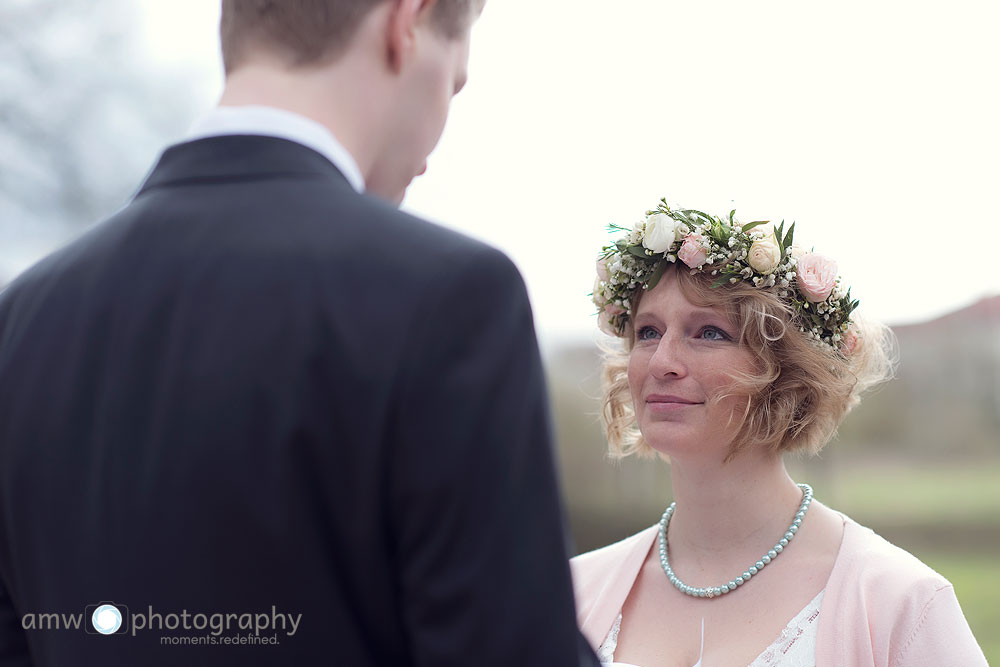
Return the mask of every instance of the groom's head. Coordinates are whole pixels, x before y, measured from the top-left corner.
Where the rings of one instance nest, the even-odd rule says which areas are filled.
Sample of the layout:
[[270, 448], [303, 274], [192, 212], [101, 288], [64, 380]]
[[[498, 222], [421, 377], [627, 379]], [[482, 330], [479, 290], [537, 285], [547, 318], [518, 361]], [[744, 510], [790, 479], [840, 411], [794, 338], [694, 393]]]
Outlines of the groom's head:
[[409, 182], [424, 169], [426, 158], [441, 136], [452, 97], [466, 82], [470, 28], [486, 0], [223, 0], [220, 33], [228, 86], [223, 103], [280, 105], [326, 124], [360, 164], [369, 190], [387, 199], [400, 201]]

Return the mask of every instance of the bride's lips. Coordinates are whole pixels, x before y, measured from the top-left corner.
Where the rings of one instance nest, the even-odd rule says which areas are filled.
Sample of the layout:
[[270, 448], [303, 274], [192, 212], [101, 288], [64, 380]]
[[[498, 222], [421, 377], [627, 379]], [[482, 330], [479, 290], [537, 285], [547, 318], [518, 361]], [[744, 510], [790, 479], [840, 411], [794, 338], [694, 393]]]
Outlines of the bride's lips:
[[650, 394], [645, 399], [648, 407], [655, 412], [672, 412], [681, 410], [701, 404], [700, 402], [673, 395]]

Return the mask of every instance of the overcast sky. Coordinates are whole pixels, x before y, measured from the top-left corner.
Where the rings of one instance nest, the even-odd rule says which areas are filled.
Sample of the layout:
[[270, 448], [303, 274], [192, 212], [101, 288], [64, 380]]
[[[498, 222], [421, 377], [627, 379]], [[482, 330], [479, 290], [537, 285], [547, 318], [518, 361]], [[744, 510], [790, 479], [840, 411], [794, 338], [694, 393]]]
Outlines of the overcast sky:
[[[723, 214], [736, 207], [738, 219], [796, 220], [799, 241], [835, 258], [867, 314], [896, 324], [929, 318], [1000, 291], [997, 256], [1000, 135], [1000, 42], [995, 36], [1000, 4], [985, 0], [846, 2], [837, 3], [631, 0], [490, 0], [473, 36], [470, 85], [456, 98], [446, 133], [429, 162], [429, 171], [411, 187], [404, 208], [503, 248], [525, 275], [543, 337], [589, 333], [595, 324], [589, 297], [595, 258], [610, 222], [630, 224], [665, 195], [671, 203]], [[177, 93], [196, 96], [207, 109], [221, 89], [217, 36], [218, 3], [207, 0], [146, 0], [150, 49], [159, 63], [188, 70], [190, 85]]]

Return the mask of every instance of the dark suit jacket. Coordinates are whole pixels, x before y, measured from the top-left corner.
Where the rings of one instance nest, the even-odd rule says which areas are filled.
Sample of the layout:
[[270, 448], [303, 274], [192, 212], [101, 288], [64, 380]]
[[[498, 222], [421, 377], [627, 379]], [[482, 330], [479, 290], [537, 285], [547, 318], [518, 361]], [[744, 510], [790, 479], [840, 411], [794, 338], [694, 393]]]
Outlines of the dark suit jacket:
[[[527, 295], [515, 266], [498, 251], [356, 193], [330, 162], [307, 147], [276, 138], [229, 135], [170, 147], [127, 208], [24, 273], [0, 295], [0, 665], [443, 665], [569, 665], [580, 657], [543, 383]], [[113, 602], [125, 613], [120, 637], [87, 633], [90, 611], [100, 602]]]

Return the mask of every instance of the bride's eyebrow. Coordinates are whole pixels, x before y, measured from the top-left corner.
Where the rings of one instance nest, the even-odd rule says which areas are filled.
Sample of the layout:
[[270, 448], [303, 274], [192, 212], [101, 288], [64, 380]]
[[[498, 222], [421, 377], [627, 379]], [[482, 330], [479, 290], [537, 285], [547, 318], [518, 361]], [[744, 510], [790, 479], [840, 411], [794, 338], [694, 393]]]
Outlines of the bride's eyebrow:
[[723, 310], [709, 306], [695, 306], [690, 312], [691, 316], [703, 317], [718, 318], [720, 321], [732, 324], [727, 314]]
[[[714, 308], [696, 306], [681, 313], [674, 313], [666, 318], [655, 316], [651, 318], [655, 323], [674, 322], [682, 322], [688, 325], [695, 324], [716, 326], [734, 336], [739, 326], [730, 320], [726, 313]], [[636, 317], [637, 324], [641, 315]]]
[[691, 305], [690, 312], [702, 314], [713, 314], [721, 316], [725, 316], [723, 312], [720, 308], [706, 305]]

